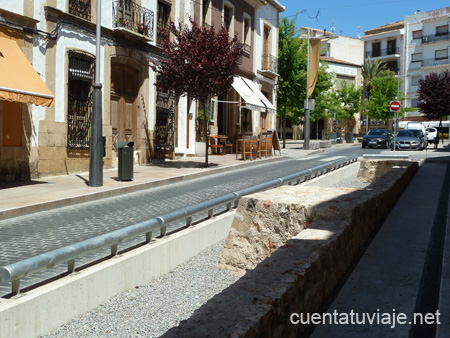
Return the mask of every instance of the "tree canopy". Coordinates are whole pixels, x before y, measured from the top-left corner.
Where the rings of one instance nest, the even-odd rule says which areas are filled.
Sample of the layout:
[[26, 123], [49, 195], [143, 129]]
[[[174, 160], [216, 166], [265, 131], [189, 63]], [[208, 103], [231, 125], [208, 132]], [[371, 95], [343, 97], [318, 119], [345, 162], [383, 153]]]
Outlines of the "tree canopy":
[[289, 115], [293, 116], [295, 111], [301, 106], [306, 93], [306, 73], [302, 73], [302, 64], [306, 64], [306, 54], [302, 52], [301, 48], [302, 42], [299, 38], [299, 32], [295, 26], [296, 16], [290, 19], [281, 17], [279, 23], [279, 41], [278, 64], [278, 91], [277, 95], [278, 111], [278, 115], [281, 116], [283, 125], [283, 147], [285, 147], [285, 131], [286, 119]]
[[334, 89], [330, 91], [328, 105], [332, 111], [336, 113], [336, 120], [347, 120], [353, 118], [354, 114], [359, 113], [362, 107], [361, 102], [362, 88], [356, 88], [354, 84], [348, 85], [346, 81], [343, 81], [341, 87], [338, 89]]
[[[181, 23], [177, 26], [171, 21], [169, 30], [173, 35], [173, 40], [164, 29], [158, 32], [161, 36], [162, 58], [155, 59], [150, 62], [150, 67], [160, 75], [156, 84], [161, 89], [174, 92], [178, 95], [188, 94], [191, 98], [199, 100], [204, 111], [209, 108], [208, 101], [210, 97], [227, 93], [231, 87], [234, 76], [237, 72], [237, 66], [243, 52], [243, 44], [238, 41], [237, 34], [231, 40], [229, 34], [223, 25], [217, 32], [214, 26], [199, 26], [194, 20], [190, 19], [190, 25], [186, 24], [183, 28]], [[208, 166], [208, 145], [206, 141], [206, 149], [205, 166]], [[209, 121], [204, 119], [205, 131]]]
[[[300, 31], [295, 27], [296, 15], [290, 19], [281, 17], [279, 24], [279, 43], [278, 74], [279, 72], [277, 101], [278, 107], [278, 116], [281, 116], [283, 120], [283, 130], [285, 129], [285, 120], [290, 119], [293, 124], [298, 124], [303, 123], [305, 113], [304, 106], [304, 101], [306, 97], [307, 67], [307, 39], [300, 39]], [[313, 93], [310, 98], [315, 100], [315, 109], [310, 112], [310, 119], [313, 121], [329, 116], [327, 109], [327, 100], [326, 93], [332, 86], [332, 81], [333, 75], [327, 72], [327, 63], [321, 63], [319, 69], [317, 82]], [[283, 132], [283, 147], [285, 140], [285, 133]]]
[[388, 71], [384, 71], [382, 74], [372, 79], [371, 84], [371, 88], [369, 97], [365, 104], [366, 109], [369, 117], [374, 119], [385, 120], [392, 119], [395, 115], [395, 113], [390, 111], [390, 102], [397, 99], [398, 85], [398, 81], [392, 72]]
[[438, 119], [441, 121], [443, 117], [448, 115], [450, 111], [450, 73], [447, 69], [439, 73], [432, 72], [423, 79], [419, 80], [419, 87], [417, 91], [418, 97], [418, 102], [417, 107], [430, 119]]

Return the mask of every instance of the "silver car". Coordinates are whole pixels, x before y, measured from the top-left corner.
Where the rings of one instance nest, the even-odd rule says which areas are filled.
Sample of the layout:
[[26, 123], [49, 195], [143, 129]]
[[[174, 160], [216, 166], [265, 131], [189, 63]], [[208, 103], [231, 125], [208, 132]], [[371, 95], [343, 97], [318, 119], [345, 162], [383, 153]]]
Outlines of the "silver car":
[[427, 145], [427, 141], [425, 138], [425, 136], [421, 130], [409, 129], [405, 129], [403, 130], [399, 130], [396, 135], [396, 149], [403, 150], [424, 150]]

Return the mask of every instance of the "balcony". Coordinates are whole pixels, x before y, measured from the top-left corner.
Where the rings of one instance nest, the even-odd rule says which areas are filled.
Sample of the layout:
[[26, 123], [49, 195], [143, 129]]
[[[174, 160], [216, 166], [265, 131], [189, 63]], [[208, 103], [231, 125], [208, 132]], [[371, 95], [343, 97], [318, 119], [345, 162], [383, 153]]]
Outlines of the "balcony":
[[262, 63], [261, 70], [263, 73], [266, 72], [270, 73], [274, 75], [279, 75], [277, 74], [278, 68], [278, 59], [272, 55], [262, 55]]
[[120, 28], [124, 28], [142, 35], [149, 38], [153, 39], [154, 35], [154, 15], [153, 11], [147, 9], [134, 3], [135, 2], [124, 0], [120, 0], [112, 2], [113, 8], [113, 27]]
[[87, 20], [91, 20], [91, 0], [69, 0], [69, 13]]
[[422, 44], [434, 43], [435, 42], [450, 40], [450, 33], [448, 32], [444, 32], [446, 33], [441, 33], [423, 36], [422, 37]]
[[438, 66], [442, 65], [446, 65], [450, 64], [450, 62], [448, 56], [447, 57], [435, 58], [433, 58], [422, 60], [422, 67]]
[[391, 48], [383, 49], [368, 51], [365, 54], [365, 58], [371, 58], [382, 57], [392, 55], [400, 55], [400, 48], [398, 47], [394, 47], [396, 48]]

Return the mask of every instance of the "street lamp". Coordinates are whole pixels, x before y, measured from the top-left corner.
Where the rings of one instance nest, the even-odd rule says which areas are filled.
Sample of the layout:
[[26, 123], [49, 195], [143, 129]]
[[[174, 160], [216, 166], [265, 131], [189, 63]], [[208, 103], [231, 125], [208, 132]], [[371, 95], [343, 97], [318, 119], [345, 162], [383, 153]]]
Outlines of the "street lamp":
[[[324, 35], [317, 37], [310, 37], [310, 28], [307, 28], [307, 76], [306, 95], [305, 106], [304, 104], [305, 112], [304, 139], [303, 147], [306, 151], [310, 149], [310, 110], [315, 108], [310, 106], [310, 102], [309, 98], [310, 94], [314, 90], [315, 82], [310, 91], [310, 87], [309, 81], [310, 73], [310, 40], [316, 40], [331, 39], [338, 38], [338, 35], [334, 33], [328, 35]], [[319, 49], [316, 49], [313, 54], [315, 65], [317, 65], [314, 70], [315, 74], [314, 73], [315, 78], [317, 77], [319, 57], [320, 51], [320, 45], [314, 47]]]
[[91, 128], [90, 149], [89, 180], [89, 186], [94, 187], [98, 187], [103, 185], [103, 159], [102, 114], [102, 90], [101, 92], [102, 85], [100, 81], [100, 49], [101, 27], [101, 0], [97, 0], [97, 12], [96, 35], [96, 69], [93, 96], [93, 107]]

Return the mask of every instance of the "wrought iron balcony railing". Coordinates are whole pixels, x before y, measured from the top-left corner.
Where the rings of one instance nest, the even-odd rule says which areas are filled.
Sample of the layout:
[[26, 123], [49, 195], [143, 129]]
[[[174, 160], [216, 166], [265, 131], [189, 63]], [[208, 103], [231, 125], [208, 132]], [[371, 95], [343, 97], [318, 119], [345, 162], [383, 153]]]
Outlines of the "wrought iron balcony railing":
[[400, 48], [398, 47], [394, 48], [391, 48], [383, 49], [368, 51], [364, 54], [366, 58], [371, 57], [371, 58], [384, 56], [400, 54]]
[[271, 72], [276, 74], [278, 70], [278, 58], [277, 58], [272, 55], [262, 55], [262, 71], [266, 71]]
[[449, 61], [448, 55], [447, 57], [435, 58], [433, 58], [422, 60], [422, 65], [420, 66], [424, 67], [433, 66], [446, 65], [450, 64], [450, 59]]
[[69, 13], [85, 19], [90, 21], [91, 17], [91, 0], [69, 0]]
[[440, 41], [449, 40], [450, 40], [450, 33], [448, 32], [444, 33], [434, 34], [430, 35], [422, 36], [422, 44], [426, 44]]
[[120, 0], [116, 1], [113, 1], [112, 5], [113, 7], [113, 27], [122, 27], [150, 38], [154, 38], [154, 12], [139, 5], [138, 5], [131, 1], [127, 0]]

